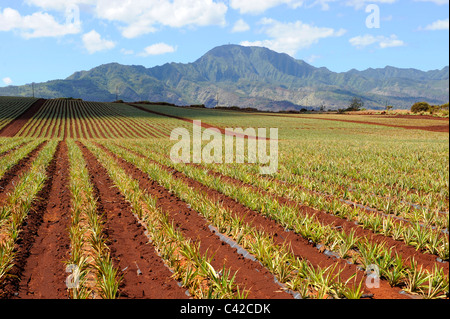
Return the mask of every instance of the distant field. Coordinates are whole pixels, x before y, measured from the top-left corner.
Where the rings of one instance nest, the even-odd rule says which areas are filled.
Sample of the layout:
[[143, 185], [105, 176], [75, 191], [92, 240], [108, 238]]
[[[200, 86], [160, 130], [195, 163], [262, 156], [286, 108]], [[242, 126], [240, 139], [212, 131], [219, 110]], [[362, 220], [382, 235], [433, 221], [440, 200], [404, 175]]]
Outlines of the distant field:
[[[139, 108], [127, 104], [0, 97], [0, 298], [147, 299], [222, 298], [277, 299], [302, 298], [367, 299], [449, 298], [449, 145], [448, 120], [422, 117], [394, 117], [387, 115], [297, 114], [256, 113], [138, 104]], [[278, 128], [278, 172], [269, 176], [260, 174], [260, 165], [247, 163], [174, 163], [169, 156], [175, 142], [168, 138], [176, 127], [192, 132], [192, 120], [200, 120], [209, 128]]]

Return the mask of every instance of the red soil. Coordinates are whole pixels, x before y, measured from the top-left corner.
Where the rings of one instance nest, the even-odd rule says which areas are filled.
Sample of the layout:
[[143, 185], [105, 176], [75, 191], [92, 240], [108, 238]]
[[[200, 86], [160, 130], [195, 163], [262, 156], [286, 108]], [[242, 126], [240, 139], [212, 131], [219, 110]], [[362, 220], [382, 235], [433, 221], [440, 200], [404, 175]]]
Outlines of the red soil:
[[66, 299], [68, 295], [65, 283], [66, 278], [69, 274], [65, 272], [65, 265], [63, 262], [68, 259], [68, 255], [70, 242], [67, 231], [70, 225], [70, 208], [71, 196], [68, 188], [69, 182], [69, 166], [67, 150], [67, 146], [65, 142], [61, 142], [58, 147], [55, 158], [48, 171], [49, 180], [48, 185], [41, 194], [46, 198], [46, 202], [42, 201], [36, 206], [35, 213], [40, 215], [42, 219], [42, 223], [36, 233], [33, 246], [30, 251], [30, 255], [22, 273], [21, 280], [17, 297], [23, 299], [33, 298], [34, 299]]
[[[413, 130], [420, 130], [436, 132], [444, 132], [449, 133], [449, 124], [443, 125], [421, 126], [412, 126], [396, 125], [383, 123], [379, 123], [364, 121], [353, 120], [339, 119], [333, 119], [316, 117], [294, 116], [297, 118], [313, 119], [333, 121], [344, 122], [362, 124], [375, 125], [389, 127], [401, 128]], [[424, 116], [402, 115], [398, 115], [394, 118], [410, 118], [416, 119], [420, 118], [425, 119], [430, 119], [430, 118], [437, 119], [433, 117], [428, 118], [428, 117]]]
[[40, 99], [33, 104], [23, 113], [11, 122], [0, 131], [0, 137], [14, 137], [31, 118], [39, 111], [41, 107], [45, 104], [46, 100]]
[[12, 191], [19, 180], [23, 172], [25, 172], [31, 165], [34, 160], [38, 155], [40, 151], [44, 146], [45, 142], [37, 147], [26, 156], [22, 159], [8, 171], [6, 172], [0, 180], [0, 204], [4, 204], [8, 194]]
[[[249, 224], [273, 236], [274, 242], [278, 245], [286, 245], [290, 246], [295, 256], [309, 261], [314, 265], [324, 268], [336, 265], [336, 269], [342, 269], [341, 278], [344, 282], [357, 272], [357, 282], [365, 279], [364, 272], [357, 270], [356, 264], [348, 264], [345, 260], [327, 256], [320, 251], [310, 242], [298, 234], [287, 230], [275, 221], [264, 216], [257, 212], [250, 209], [230, 198], [188, 177], [184, 174], [173, 169], [156, 162], [148, 160], [158, 165], [163, 169], [172, 173], [173, 177], [181, 180], [191, 187], [207, 195], [209, 199], [220, 202], [223, 206], [232, 211], [235, 217], [242, 218], [244, 222]], [[409, 297], [399, 293], [401, 289], [397, 287], [391, 288], [387, 282], [382, 280], [380, 284], [380, 288], [365, 288], [365, 294], [372, 294], [374, 299], [408, 299]], [[129, 175], [137, 171], [141, 172], [135, 168], [128, 171]], [[140, 157], [142, 155], [132, 152]]]
[[449, 263], [440, 263], [435, 260], [439, 257], [438, 256], [416, 250], [413, 246], [408, 245], [402, 241], [395, 240], [391, 237], [388, 237], [380, 234], [376, 234], [369, 229], [365, 229], [349, 221], [323, 211], [320, 211], [283, 197], [276, 196], [258, 188], [227, 176], [222, 175], [218, 173], [210, 171], [211, 174], [221, 178], [225, 182], [233, 184], [239, 187], [246, 187], [262, 195], [273, 199], [284, 205], [288, 205], [297, 209], [302, 213], [307, 213], [315, 216], [324, 225], [331, 225], [335, 227], [339, 227], [346, 232], [352, 230], [356, 231], [356, 235], [361, 237], [366, 238], [375, 243], [386, 243], [386, 247], [393, 247], [393, 253], [397, 252], [402, 255], [403, 259], [409, 261], [412, 257], [417, 261], [419, 265], [423, 265], [428, 271], [433, 271], [435, 265], [444, 269], [448, 274], [449, 268]]
[[209, 224], [199, 213], [188, 207], [186, 203], [181, 200], [156, 182], [150, 179], [148, 175], [124, 160], [118, 157], [102, 147], [105, 150], [116, 159], [121, 166], [129, 175], [138, 180], [142, 189], [147, 191], [151, 196], [157, 199], [158, 205], [164, 212], [168, 213], [174, 223], [186, 238], [192, 239], [193, 243], [200, 243], [200, 250], [202, 254], [206, 253], [210, 256], [214, 256], [212, 262], [212, 266], [216, 269], [220, 269], [224, 266], [234, 274], [237, 271], [235, 282], [242, 288], [250, 290], [248, 297], [250, 299], [290, 299], [292, 296], [282, 291], [280, 286], [275, 283], [273, 275], [264, 267], [259, 263], [245, 258], [236, 253], [237, 248], [232, 248], [228, 245], [222, 242], [219, 237], [212, 233], [208, 228]]
[[[14, 267], [9, 271], [10, 276], [5, 279], [0, 288], [0, 297], [5, 298], [66, 298], [65, 289], [65, 276], [62, 259], [68, 247], [68, 240], [64, 237], [67, 225], [61, 217], [57, 203], [63, 206], [64, 202], [56, 195], [62, 188], [60, 177], [56, 177], [58, 170], [62, 168], [64, 159], [59, 159], [56, 154], [46, 171], [48, 178], [43, 187], [36, 197], [37, 199], [33, 204], [32, 208], [22, 225], [20, 234], [16, 241]], [[32, 160], [30, 159], [17, 172], [18, 177], [27, 169]], [[61, 147], [58, 147], [57, 154], [61, 154]], [[47, 220], [48, 216], [53, 216], [53, 220]], [[46, 212], [51, 209], [50, 213]]]
[[107, 172], [88, 149], [83, 145], [79, 143], [87, 164], [94, 190], [98, 199], [98, 213], [104, 215], [104, 227], [114, 264], [120, 271], [119, 275], [123, 275], [122, 284], [119, 288], [120, 298], [143, 299], [181, 299], [186, 298], [185, 289], [179, 287], [175, 280], [171, 278], [172, 274], [157, 254], [144, 233], [144, 229], [137, 221], [132, 214], [132, 210], [130, 205], [115, 187]]

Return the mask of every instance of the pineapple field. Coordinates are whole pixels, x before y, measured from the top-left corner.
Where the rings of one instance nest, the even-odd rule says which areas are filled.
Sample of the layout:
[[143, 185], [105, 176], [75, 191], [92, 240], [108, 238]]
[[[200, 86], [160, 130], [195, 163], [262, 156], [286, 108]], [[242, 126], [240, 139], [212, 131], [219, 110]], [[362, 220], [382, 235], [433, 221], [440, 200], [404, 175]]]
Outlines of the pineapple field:
[[[253, 112], [146, 104], [88, 102], [79, 100], [0, 97], [0, 299], [372, 299], [449, 299], [449, 117], [393, 115], [290, 114]], [[224, 136], [228, 128], [278, 128], [278, 170], [273, 174], [261, 174], [259, 162], [176, 162], [170, 156], [175, 141], [171, 138], [175, 129], [194, 134], [200, 119], [200, 130], [212, 129]], [[249, 134], [243, 144], [252, 144]]]

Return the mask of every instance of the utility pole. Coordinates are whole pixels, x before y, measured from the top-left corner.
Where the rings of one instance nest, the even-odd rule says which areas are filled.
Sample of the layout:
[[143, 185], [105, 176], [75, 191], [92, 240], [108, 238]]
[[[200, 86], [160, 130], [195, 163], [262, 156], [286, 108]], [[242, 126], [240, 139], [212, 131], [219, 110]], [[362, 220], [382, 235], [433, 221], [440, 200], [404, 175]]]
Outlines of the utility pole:
[[217, 107], [219, 106], [219, 93], [217, 93], [217, 98], [216, 96], [217, 102], [216, 108]]
[[118, 101], [118, 84], [116, 87], [116, 101]]
[[32, 82], [32, 95], [34, 99], [35, 97], [35, 91], [34, 84], [36, 83]]

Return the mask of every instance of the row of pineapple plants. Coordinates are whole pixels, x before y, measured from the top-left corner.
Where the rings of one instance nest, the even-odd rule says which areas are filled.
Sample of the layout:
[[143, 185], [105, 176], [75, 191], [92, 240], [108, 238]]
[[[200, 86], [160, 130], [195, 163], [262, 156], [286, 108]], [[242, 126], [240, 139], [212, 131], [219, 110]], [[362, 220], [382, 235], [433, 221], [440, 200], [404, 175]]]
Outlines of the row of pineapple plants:
[[106, 299], [114, 299], [118, 297], [118, 290], [121, 280], [118, 269], [114, 266], [110, 254], [110, 250], [106, 243], [106, 239], [104, 233], [104, 220], [105, 216], [99, 215], [97, 208], [97, 201], [82, 152], [73, 140], [67, 140], [68, 151], [70, 167], [70, 180], [69, 187], [71, 191], [71, 224], [69, 230], [69, 235], [71, 243], [70, 252], [70, 257], [65, 263], [76, 271], [76, 276], [77, 282], [69, 290], [70, 297], [74, 299], [86, 299], [90, 298], [95, 299], [101, 298]]
[[[149, 161], [145, 157], [139, 156], [116, 145], [107, 142], [102, 144], [115, 154], [134, 165], [167, 189], [171, 191], [204, 217], [223, 234], [231, 238], [253, 255], [282, 283], [289, 289], [298, 293], [304, 298], [323, 298], [327, 297], [340, 298], [360, 298], [363, 293], [362, 281], [357, 282], [355, 275], [343, 281], [340, 275], [343, 269], [338, 269], [334, 266], [323, 268], [313, 265], [307, 260], [294, 255], [289, 245], [276, 245], [271, 235], [244, 221], [233, 213], [230, 209], [219, 202], [213, 201], [204, 193], [190, 187], [183, 181], [173, 178], [172, 174], [163, 169], [158, 165]], [[127, 148], [133, 147], [127, 143]]]
[[[287, 228], [292, 230], [317, 244], [324, 245], [330, 250], [337, 252], [343, 258], [351, 257], [352, 261], [366, 266], [374, 262], [373, 258], [368, 258], [364, 252], [376, 250], [378, 245], [357, 237], [352, 233], [345, 233], [340, 229], [336, 229], [328, 225], [323, 225], [315, 218], [307, 214], [299, 215], [296, 209], [287, 205], [282, 205], [270, 198], [254, 192], [251, 188], [237, 187], [209, 174], [207, 170], [197, 168], [193, 166], [173, 163], [163, 156], [157, 155], [154, 149], [150, 149], [145, 143], [129, 143], [127, 148], [151, 159], [183, 172], [189, 177], [236, 200], [245, 206], [275, 220]], [[393, 264], [386, 264], [380, 261], [376, 263], [382, 266], [382, 273], [389, 274], [382, 277], [386, 278], [393, 277], [397, 279], [389, 281], [391, 285], [404, 287], [407, 291], [424, 295], [443, 296], [448, 292], [448, 275], [443, 277], [444, 284], [431, 286], [426, 292], [424, 287], [417, 289], [408, 285], [408, 279], [411, 272], [409, 267], [405, 262], [395, 268]], [[403, 260], [384, 245], [380, 247], [386, 256], [391, 256], [390, 260]], [[424, 270], [430, 280], [435, 277], [442, 278], [440, 268], [436, 267], [434, 271]], [[438, 289], [437, 293], [429, 292]], [[400, 278], [395, 274], [401, 273]], [[416, 262], [412, 263], [417, 266]]]
[[8, 276], [9, 271], [14, 265], [16, 252], [15, 245], [22, 230], [22, 226], [31, 211], [33, 203], [37, 198], [38, 193], [42, 190], [46, 181], [49, 177], [47, 175], [47, 169], [54, 156], [59, 141], [49, 141], [39, 153], [29, 169], [21, 175], [19, 180], [15, 186], [13, 191], [8, 195], [5, 203], [0, 208], [0, 283]]
[[212, 256], [200, 253], [200, 243], [196, 243], [189, 239], [184, 237], [181, 231], [176, 228], [166, 213], [157, 207], [156, 200], [139, 188], [139, 182], [129, 177], [113, 158], [109, 156], [101, 149], [90, 141], [82, 141], [104, 166], [116, 186], [130, 203], [136, 218], [146, 229], [147, 235], [157, 251], [174, 274], [174, 278], [182, 284], [194, 298], [245, 298], [247, 294], [246, 290], [235, 285], [235, 274], [225, 267], [219, 271], [211, 266]]

